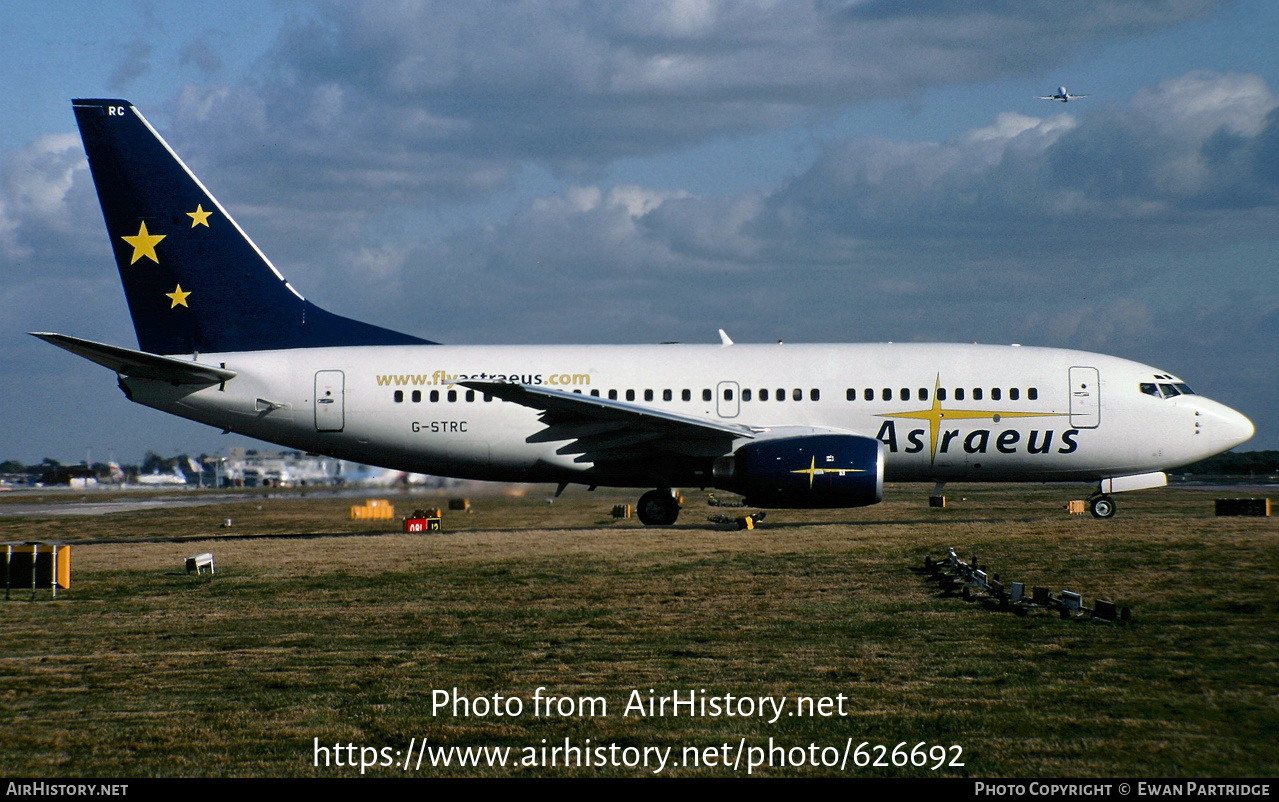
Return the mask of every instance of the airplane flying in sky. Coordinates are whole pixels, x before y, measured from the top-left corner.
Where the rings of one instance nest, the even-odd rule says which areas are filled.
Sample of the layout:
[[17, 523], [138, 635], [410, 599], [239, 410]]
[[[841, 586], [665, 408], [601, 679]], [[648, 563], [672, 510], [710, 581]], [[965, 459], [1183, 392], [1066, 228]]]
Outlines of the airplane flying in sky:
[[1089, 97], [1089, 95], [1077, 95], [1068, 93], [1066, 87], [1060, 86], [1057, 92], [1053, 94], [1045, 96], [1038, 96], [1039, 99], [1058, 100], [1065, 103], [1071, 100]]
[[305, 451], [403, 471], [474, 479], [647, 488], [637, 507], [644, 524], [673, 524], [681, 510], [673, 487], [713, 487], [743, 494], [752, 506], [806, 508], [862, 506], [881, 500], [884, 481], [1095, 481], [1091, 510], [1097, 518], [1114, 515], [1112, 493], [1166, 485], [1165, 471], [1225, 451], [1249, 439], [1255, 430], [1244, 415], [1194, 392], [1180, 379], [1156, 367], [1094, 353], [1013, 345], [903, 344], [734, 344], [722, 331], [719, 345], [445, 346], [328, 312], [303, 299], [133, 106], [120, 99], [75, 100], [73, 104], [138, 339], [139, 350], [53, 333], [34, 335], [112, 370], [129, 400], [182, 417]]

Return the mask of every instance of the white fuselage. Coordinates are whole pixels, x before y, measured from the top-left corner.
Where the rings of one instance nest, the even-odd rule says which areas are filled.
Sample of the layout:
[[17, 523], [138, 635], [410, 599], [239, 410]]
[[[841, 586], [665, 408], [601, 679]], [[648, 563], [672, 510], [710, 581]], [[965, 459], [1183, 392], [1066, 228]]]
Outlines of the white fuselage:
[[887, 479], [999, 481], [1091, 480], [1167, 470], [1231, 448], [1253, 435], [1252, 423], [1231, 408], [1194, 394], [1165, 397], [1139, 388], [1181, 382], [1148, 365], [1092, 353], [1035, 347], [938, 344], [778, 345], [515, 346], [390, 346], [304, 349], [198, 355], [198, 361], [238, 371], [234, 380], [197, 390], [148, 379], [124, 379], [133, 400], [180, 416], [291, 447], [400, 470], [477, 479], [643, 486], [646, 478], [603, 473], [570, 453], [557, 453], [564, 441], [540, 442], [533, 436], [547, 428], [535, 410], [462, 388], [460, 380], [507, 381], [609, 398], [702, 420], [738, 423], [756, 429], [761, 439], [786, 432], [845, 432], [877, 438], [884, 444]]

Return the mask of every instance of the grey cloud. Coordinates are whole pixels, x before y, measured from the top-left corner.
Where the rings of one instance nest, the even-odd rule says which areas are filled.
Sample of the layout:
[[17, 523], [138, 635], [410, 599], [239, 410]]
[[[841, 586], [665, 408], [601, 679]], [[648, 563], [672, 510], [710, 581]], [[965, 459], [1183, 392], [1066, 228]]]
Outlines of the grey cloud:
[[[87, 232], [101, 226], [101, 215], [90, 184], [87, 162], [77, 134], [68, 133], [43, 136], [19, 151], [6, 154], [0, 165], [0, 262], [15, 267], [39, 259], [44, 269], [71, 270], [77, 259], [92, 252]], [[63, 257], [49, 264], [47, 255], [52, 253]]]
[[1216, 5], [1208, 0], [1173, 2], [1097, 0], [1072, 4], [1066, 14], [1059, 2], [973, 3], [940, 14], [917, 14], [915, 8], [802, 0], [773, 4], [704, 0], [693, 2], [437, 2], [329, 2], [291, 20], [261, 65], [261, 79], [250, 88], [189, 91], [180, 100], [176, 138], [192, 141], [247, 184], [263, 173], [298, 195], [296, 205], [324, 203], [338, 187], [362, 208], [401, 203], [416, 195], [453, 200], [477, 198], [506, 186], [521, 163], [538, 162], [572, 175], [588, 176], [618, 157], [650, 155], [724, 136], [774, 129], [871, 99], [909, 97], [925, 89], [1047, 67], [1067, 55], [1136, 32], [1157, 30], [1204, 13]]
[[[1277, 112], [1270, 88], [1253, 76], [1191, 74], [1163, 82], [1124, 105], [1076, 116], [1001, 115], [993, 124], [940, 143], [858, 139], [834, 144], [806, 172], [778, 190], [718, 199], [624, 187], [607, 190], [585, 186], [533, 203], [509, 220], [420, 246], [389, 272], [401, 274], [406, 308], [441, 302], [450, 312], [422, 334], [454, 341], [575, 341], [588, 318], [591, 341], [706, 340], [722, 324], [740, 341], [780, 339], [866, 340], [887, 339], [1018, 341], [1107, 351], [1152, 362], [1238, 393], [1245, 384], [1233, 370], [1242, 364], [1252, 379], [1274, 362], [1275, 296], [1269, 283], [1242, 299], [1192, 279], [1212, 270], [1256, 270], [1223, 261], [1222, 247], [1272, 238], [1279, 206], [1273, 193]], [[1176, 287], [1160, 279], [1163, 270], [1180, 265]], [[587, 308], [565, 308], [566, 286]], [[493, 310], [510, 310], [495, 328]]]
[[206, 33], [182, 48], [179, 53], [179, 65], [184, 66], [195, 66], [206, 76], [218, 75], [223, 70], [223, 61], [221, 56], [210, 40], [214, 37], [214, 34]]
[[1278, 102], [1260, 77], [1192, 73], [1139, 94], [1129, 104], [1075, 117], [1062, 114], [1042, 119], [1004, 113], [991, 127], [968, 132], [948, 142], [847, 141], [831, 146], [808, 170], [770, 198], [755, 232], [801, 257], [817, 260], [848, 259], [890, 240], [902, 251], [926, 249], [939, 242], [964, 248], [975, 258], [984, 258], [997, 250], [1060, 258], [1087, 254], [1133, 252], [1181, 238], [1193, 247], [1242, 235], [1255, 237], [1279, 223], [1279, 195], [1275, 194], [1274, 144], [1279, 133]]
[[121, 55], [107, 80], [108, 85], [122, 90], [135, 80], [150, 71], [150, 57], [154, 49], [150, 43], [140, 39], [136, 39], [117, 47]]

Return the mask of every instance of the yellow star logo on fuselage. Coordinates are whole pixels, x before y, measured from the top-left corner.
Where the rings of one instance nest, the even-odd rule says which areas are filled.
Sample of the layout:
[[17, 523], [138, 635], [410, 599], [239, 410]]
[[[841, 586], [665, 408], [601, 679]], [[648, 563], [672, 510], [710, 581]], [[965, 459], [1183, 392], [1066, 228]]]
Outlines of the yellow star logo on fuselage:
[[189, 308], [187, 297], [192, 293], [183, 291], [179, 283], [173, 293], [166, 293], [165, 295], [172, 299], [171, 309], [180, 305]]
[[193, 219], [192, 228], [199, 226], [209, 227], [208, 218], [213, 212], [203, 210], [202, 204], [198, 204], [196, 211], [186, 214]]
[[120, 237], [134, 248], [130, 264], [134, 264], [141, 258], [145, 256], [158, 264], [158, 258], [154, 247], [167, 236], [165, 235], [150, 234], [147, 229], [145, 221], [142, 221], [137, 235]]
[[1066, 413], [1020, 412], [1013, 412], [993, 410], [943, 409], [937, 392], [940, 387], [940, 380], [938, 375], [932, 396], [932, 404], [930, 409], [899, 413], [882, 413], [878, 417], [921, 420], [929, 421], [931, 461], [935, 461], [941, 419], [958, 420], [972, 420], [989, 419], [996, 422], [1004, 418], [1050, 417], [1062, 416]]

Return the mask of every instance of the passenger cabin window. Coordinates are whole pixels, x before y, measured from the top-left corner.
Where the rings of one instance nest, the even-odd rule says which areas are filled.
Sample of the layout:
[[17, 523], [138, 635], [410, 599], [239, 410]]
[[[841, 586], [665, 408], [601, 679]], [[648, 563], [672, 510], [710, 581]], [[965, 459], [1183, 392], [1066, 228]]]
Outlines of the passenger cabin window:
[[803, 393], [801, 389], [797, 388], [792, 391], [792, 399], [795, 401], [803, 401]]
[[618, 393], [616, 389], [610, 389], [608, 392], [608, 396], [609, 400], [617, 400], [618, 396]]
[[1033, 401], [1038, 399], [1038, 392], [1037, 388], [1029, 388], [1027, 392], [1028, 401], [1029, 400]]
[[[467, 390], [465, 396], [465, 400], [468, 402], [474, 402], [475, 398], [475, 390]], [[578, 392], [580, 395], [580, 389]]]
[[712, 401], [713, 397], [712, 391], [709, 389], [704, 389], [702, 394], [703, 398], [703, 401], [708, 402]]
[[733, 401], [733, 390], [730, 388], [725, 388], [723, 392], [723, 397], [725, 401]]
[[398, 390], [394, 392], [394, 401], [397, 403], [402, 403], [404, 399], [404, 395], [403, 391]]
[[899, 397], [901, 401], [909, 401], [911, 397], [911, 393], [909, 388], [901, 388], [899, 392]]
[[920, 388], [917, 392], [917, 396], [918, 400], [923, 401], [927, 401], [928, 399], [929, 391], [925, 388]]
[[863, 395], [865, 401], [874, 401], [874, 392], [872, 388], [865, 388]]
[[851, 388], [846, 390], [846, 401], [855, 401], [857, 396], [855, 389]]
[[742, 389], [741, 400], [745, 402], [748, 402], [752, 400], [752, 391], [749, 389]]
[[1018, 401], [1020, 397], [1020, 392], [1019, 388], [1010, 388], [1009, 392], [1009, 396], [1010, 400], [1014, 401]]
[[447, 391], [447, 398], [448, 402], [457, 402], [457, 391], [453, 390]]
[[982, 388], [973, 388], [972, 394], [975, 401], [979, 401], [983, 399], [983, 392]]
[[438, 403], [440, 396], [439, 390], [434, 390], [430, 392], [429, 399], [430, 403]]
[[815, 402], [820, 400], [820, 391], [817, 389], [810, 389], [810, 400]]
[[1001, 388], [992, 388], [991, 393], [991, 400], [998, 401], [1002, 399], [1002, 392]]
[[965, 400], [965, 392], [964, 388], [955, 388], [955, 401], [961, 401]]
[[945, 388], [938, 388], [936, 393], [937, 401], [945, 401], [947, 398], [947, 392]]
[[691, 391], [688, 389], [683, 389], [681, 395], [682, 399], [685, 403], [691, 401]]
[[411, 395], [411, 399], [413, 403], [420, 403], [422, 398], [421, 391], [417, 390], [414, 390]]
[[635, 391], [632, 389], [627, 389], [625, 395], [626, 401], [635, 401]]
[[663, 400], [668, 402], [673, 400], [673, 391], [669, 389], [663, 389]]
[[651, 402], [654, 398], [654, 392], [650, 389], [646, 389], [644, 392], [644, 401]]
[[887, 388], [883, 388], [882, 392], [881, 397], [883, 401], [892, 401], [892, 393], [891, 389]]
[[762, 401], [769, 401], [769, 390], [765, 388], [761, 388], [759, 392], [759, 399]]

